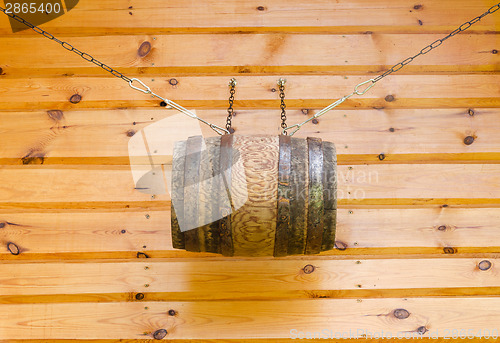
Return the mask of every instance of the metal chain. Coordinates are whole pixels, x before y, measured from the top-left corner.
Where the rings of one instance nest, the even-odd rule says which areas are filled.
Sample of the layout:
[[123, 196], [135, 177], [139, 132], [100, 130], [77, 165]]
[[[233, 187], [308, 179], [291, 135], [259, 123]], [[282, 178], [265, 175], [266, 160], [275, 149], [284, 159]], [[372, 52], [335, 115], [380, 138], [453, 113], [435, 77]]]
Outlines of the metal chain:
[[[399, 70], [411, 62], [420, 55], [424, 55], [438, 47], [447, 39], [456, 35], [457, 34], [466, 30], [486, 16], [500, 10], [500, 2], [490, 8], [485, 12], [469, 21], [466, 22], [443, 38], [437, 40], [420, 50], [420, 52], [412, 56], [393, 66], [388, 70], [375, 78], [359, 83], [361, 84], [356, 85], [353, 92], [339, 99], [321, 110], [311, 117], [299, 124], [296, 124], [283, 128], [283, 134], [286, 134], [289, 129], [296, 128], [289, 134], [291, 136], [300, 129], [303, 125], [316, 118], [324, 114], [342, 103], [353, 95], [363, 95], [379, 81], [385, 77]], [[358, 90], [361, 87], [365, 87], [364, 89]]]
[[233, 106], [234, 100], [235, 88], [237, 83], [235, 78], [232, 78], [229, 83], [230, 91], [229, 102], [229, 106], [227, 110], [228, 114], [226, 122], [226, 130], [228, 130], [231, 134], [231, 127], [232, 123], [231, 121], [234, 114]]
[[[151, 89], [140, 80], [136, 78], [130, 78], [109, 66], [99, 61], [90, 55], [79, 50], [68, 43], [60, 40], [48, 32], [32, 24], [16, 14], [8, 12], [6, 9], [0, 6], [0, 11], [9, 17], [27, 26], [37, 33], [60, 44], [64, 48], [75, 53], [87, 61], [95, 64], [113, 75], [126, 81], [131, 88], [160, 99], [165, 102], [167, 108], [173, 108], [181, 112], [194, 119], [196, 119], [207, 125], [220, 135], [229, 133], [229, 131], [214, 124], [208, 122], [197, 116], [194, 112], [190, 111], [174, 102], [168, 99], [162, 97], [151, 91]], [[142, 88], [133, 85], [136, 81]]]
[[285, 98], [285, 94], [284, 90], [285, 90], [286, 79], [280, 78], [277, 83], [279, 87], [279, 95], [281, 103], [280, 102], [281, 114], [281, 127], [284, 131], [283, 132], [284, 135], [287, 135], [287, 132], [285, 130], [287, 126], [286, 121], [286, 105], [284, 100]]
[[[336, 107], [352, 96], [364, 94], [379, 81], [385, 77], [401, 69], [419, 56], [426, 54], [439, 46], [447, 39], [457, 34], [466, 30], [486, 16], [500, 10], [500, 2], [490, 8], [482, 14], [466, 22], [443, 38], [437, 40], [423, 48], [420, 52], [413, 56], [408, 58], [393, 66], [387, 71], [373, 79], [368, 80], [356, 85], [352, 93], [343, 97], [321, 110], [311, 117], [301, 123], [290, 126], [286, 126], [286, 116], [284, 100], [284, 81], [280, 88], [280, 93], [282, 114], [281, 115], [282, 122], [281, 126], [283, 129], [282, 133], [286, 135], [289, 129], [296, 127], [290, 134], [291, 136], [300, 129], [303, 125]], [[95, 64], [111, 74], [128, 82], [129, 86], [134, 89], [158, 98], [164, 101], [168, 107], [174, 108], [192, 118], [196, 119], [209, 126], [216, 132], [220, 134], [230, 133], [226, 125], [226, 129], [210, 123], [198, 117], [195, 113], [190, 111], [170, 100], [164, 98], [151, 91], [151, 89], [140, 80], [135, 78], [130, 78], [107, 65], [97, 60], [87, 53], [82, 52], [66, 42], [58, 39], [46, 31], [32, 24], [15, 14], [7, 12], [5, 8], [0, 7], [0, 11], [11, 18], [25, 25], [45, 37], [58, 43], [67, 50], [75, 53], [87, 61]], [[143, 88], [136, 87], [132, 84], [137, 81]], [[363, 86], [367, 87], [362, 90], [357, 89]], [[229, 125], [231, 124], [228, 116]], [[371, 82], [368, 86], [365, 85]]]

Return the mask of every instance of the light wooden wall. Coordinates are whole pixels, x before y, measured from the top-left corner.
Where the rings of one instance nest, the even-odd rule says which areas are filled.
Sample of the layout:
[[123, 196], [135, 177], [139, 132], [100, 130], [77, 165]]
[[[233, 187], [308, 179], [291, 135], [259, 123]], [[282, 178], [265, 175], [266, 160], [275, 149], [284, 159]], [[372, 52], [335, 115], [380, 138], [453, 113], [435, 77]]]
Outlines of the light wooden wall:
[[[316, 136], [337, 144], [340, 178], [337, 248], [320, 256], [246, 259], [173, 250], [170, 235], [170, 201], [167, 195], [152, 196], [135, 191], [129, 167], [127, 146], [129, 137], [146, 126], [175, 114], [159, 106], [159, 102], [129, 88], [127, 84], [29, 30], [12, 34], [6, 16], [0, 18], [0, 340], [11, 342], [64, 342], [71, 339], [105, 342], [150, 340], [158, 329], [168, 330], [165, 339], [240, 342], [291, 342], [290, 330], [321, 331], [417, 332], [439, 333], [441, 341], [455, 329], [476, 333], [500, 328], [500, 133], [500, 10], [377, 85], [363, 97], [355, 97], [301, 130], [297, 137]], [[421, 1], [318, 0], [144, 1], [81, 1], [75, 9], [42, 27], [129, 76], [143, 79], [159, 94], [196, 110], [201, 117], [223, 126], [225, 120], [229, 78], [237, 78], [235, 134], [279, 134], [279, 100], [275, 81], [285, 76], [289, 124], [298, 122], [347, 93], [359, 82], [374, 77], [494, 5], [494, 1], [437, 0]], [[377, 175], [370, 182], [356, 175]], [[467, 136], [474, 137], [471, 145], [463, 143]]]

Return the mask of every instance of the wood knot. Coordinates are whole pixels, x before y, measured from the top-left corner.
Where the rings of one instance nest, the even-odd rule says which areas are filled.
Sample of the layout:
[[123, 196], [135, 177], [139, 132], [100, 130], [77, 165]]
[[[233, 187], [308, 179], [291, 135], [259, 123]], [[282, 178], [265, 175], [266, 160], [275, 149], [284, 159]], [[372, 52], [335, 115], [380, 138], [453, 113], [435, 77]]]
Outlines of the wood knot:
[[132, 130], [128, 130], [126, 133], [127, 136], [130, 137], [134, 136], [136, 132], [137, 131], [130, 129]]
[[478, 268], [483, 271], [489, 270], [491, 268], [492, 264], [489, 260], [483, 260], [478, 263]]
[[423, 9], [423, 5], [419, 4], [417, 6], [416, 4], [413, 8], [413, 9], [418, 10], [419, 10]]
[[468, 109], [467, 113], [468, 113], [469, 116], [474, 116], [475, 113], [473, 109]]
[[423, 24], [422, 20], [418, 20], [418, 23], [421, 27]]
[[314, 119], [312, 119], [312, 123], [314, 124], [318, 124], [319, 122], [316, 118]]
[[437, 230], [442, 231], [446, 231], [447, 227], [444, 225], [439, 225], [441, 226], [437, 227]]
[[80, 102], [82, 98], [81, 95], [77, 94], [73, 94], [70, 98], [69, 101], [74, 104], [76, 104]]
[[301, 111], [304, 115], [308, 115], [309, 113], [309, 109], [301, 109]]
[[140, 46], [138, 50], [138, 54], [140, 57], [144, 57], [149, 54], [149, 53], [151, 50], [151, 43], [147, 41], [144, 41]]
[[474, 141], [474, 137], [472, 136], [468, 136], [464, 138], [464, 144], [467, 145], [471, 145]]
[[179, 83], [177, 79], [173, 78], [170, 78], [172, 79], [168, 79], [170, 80], [168, 81], [170, 85], [175, 86], [179, 84], [177, 83]]
[[266, 7], [262, 6], [258, 6], [256, 9], [259, 11], [265, 11], [266, 9]]
[[5, 227], [6, 225], [6, 223], [4, 222], [0, 222], [0, 229]]
[[14, 243], [13, 242], [9, 242], [8, 244], [7, 242], [7, 250], [13, 255], [18, 255], [20, 254], [20, 250], [18, 246]]
[[61, 121], [64, 117], [64, 115], [63, 111], [59, 110], [49, 110], [48, 109], [47, 114], [51, 120], [57, 122]]
[[390, 128], [389, 129], [390, 132], [395, 132], [395, 128], [392, 127]]
[[138, 293], [135, 295], [135, 299], [138, 300], [143, 300], [145, 297], [146, 296], [142, 293]]
[[315, 270], [315, 266], [314, 266], [310, 264], [307, 265], [302, 268], [304, 269], [302, 269], [305, 274], [310, 274], [314, 272]]
[[393, 312], [393, 316], [398, 319], [405, 319], [409, 317], [410, 315], [410, 313], [405, 309], [401, 309], [401, 308], [399, 309], [395, 309]]
[[384, 156], [386, 155], [382, 153], [378, 155], [378, 159], [382, 161], [383, 160], [384, 160], [386, 156]]
[[417, 328], [416, 331], [418, 334], [422, 335], [426, 333], [428, 331], [426, 327], [425, 326], [421, 326]]
[[167, 330], [163, 329], [158, 329], [160, 330], [155, 331], [153, 335], [154, 339], [159, 340], [160, 340], [166, 337], [167, 333], [168, 333]]
[[149, 255], [148, 255], [145, 253], [141, 252], [137, 252], [137, 253], [136, 257], [139, 258], [150, 258]]
[[334, 247], [339, 250], [342, 251], [346, 250], [347, 248], [347, 244], [341, 241], [335, 241], [334, 243]]
[[161, 107], [166, 107], [167, 105], [168, 104], [164, 101], [161, 101], [160, 104]]
[[443, 250], [444, 253], [447, 254], [454, 254], [456, 253], [456, 249], [452, 247], [444, 247]]
[[175, 316], [177, 312], [173, 309], [171, 309], [168, 311], [168, 315], [173, 316]]
[[390, 94], [386, 96], [385, 99], [386, 102], [391, 102], [395, 100], [395, 97], [392, 95]]
[[[498, 50], [496, 49], [494, 49], [490, 52], [492, 52], [492, 54], [498, 54]], [[0, 69], [1, 71], [1, 67]]]

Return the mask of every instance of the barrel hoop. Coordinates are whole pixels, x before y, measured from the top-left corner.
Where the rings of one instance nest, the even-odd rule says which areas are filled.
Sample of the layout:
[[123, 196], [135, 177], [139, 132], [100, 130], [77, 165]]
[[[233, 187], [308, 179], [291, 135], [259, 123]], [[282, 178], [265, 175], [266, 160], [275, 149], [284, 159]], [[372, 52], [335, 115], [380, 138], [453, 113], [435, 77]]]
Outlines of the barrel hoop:
[[318, 138], [307, 137], [308, 149], [309, 171], [309, 201], [307, 227], [308, 225], [306, 247], [305, 254], [316, 254], [320, 252], [322, 243], [323, 231], [323, 215], [324, 211], [323, 188], [323, 161], [322, 140]]
[[234, 256], [234, 248], [232, 238], [231, 215], [232, 211], [231, 198], [231, 170], [233, 154], [232, 150], [233, 140], [233, 135], [229, 134], [221, 136], [220, 151], [220, 172], [222, 177], [221, 188], [219, 199], [219, 203], [220, 219], [219, 223], [220, 233], [220, 253], [226, 256]]
[[291, 137], [286, 135], [279, 135], [279, 151], [278, 174], [277, 205], [277, 218], [274, 249], [274, 257], [285, 256], [288, 254], [288, 240], [290, 221], [290, 193], [291, 155]]
[[307, 233], [307, 217], [308, 195], [308, 167], [306, 162], [308, 159], [308, 154], [307, 141], [303, 139], [291, 137], [291, 170], [290, 183], [292, 186], [290, 190], [290, 225], [288, 237], [288, 255], [304, 255]]
[[180, 249], [185, 249], [185, 235], [180, 229], [184, 215], [184, 175], [185, 153], [185, 141], [180, 141], [175, 144], [173, 152], [172, 167], [171, 196], [172, 200], [171, 213], [171, 231], [173, 248]]
[[220, 137], [205, 138], [206, 149], [202, 153], [201, 157], [200, 170], [200, 197], [199, 210], [204, 212], [200, 215], [200, 219], [205, 225], [200, 228], [200, 250], [208, 252], [217, 253], [220, 251], [219, 245], [220, 239], [219, 222], [218, 218], [219, 214], [219, 205], [217, 201], [213, 201], [220, 190], [219, 182], [220, 180], [220, 170], [219, 166], [220, 160], [219, 156], [220, 152]]
[[199, 194], [200, 174], [200, 170], [199, 170], [203, 140], [203, 136], [193, 136], [188, 138], [186, 145], [186, 149], [184, 171], [184, 212], [185, 216], [184, 221], [186, 226], [185, 237], [185, 249], [189, 251], [200, 252], [200, 243], [198, 229], [199, 225], [198, 220]]
[[323, 142], [323, 159], [324, 167], [323, 171], [324, 203], [324, 224], [322, 244], [321, 250], [324, 251], [334, 249], [336, 230], [337, 198], [337, 168], [336, 153], [334, 144], [330, 142]]

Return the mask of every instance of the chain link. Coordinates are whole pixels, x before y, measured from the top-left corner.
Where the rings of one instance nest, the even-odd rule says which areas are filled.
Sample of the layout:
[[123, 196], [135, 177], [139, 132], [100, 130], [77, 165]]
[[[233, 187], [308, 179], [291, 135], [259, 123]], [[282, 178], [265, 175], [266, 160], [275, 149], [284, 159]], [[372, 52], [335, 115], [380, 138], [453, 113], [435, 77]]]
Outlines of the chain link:
[[[285, 79], [280, 79], [278, 82], [280, 92], [281, 106], [282, 133], [286, 135], [288, 130], [295, 127], [296, 129], [289, 135], [292, 135], [308, 122], [320, 116], [339, 105], [349, 98], [354, 95], [362, 95], [365, 93], [379, 81], [391, 74], [398, 71], [411, 62], [416, 58], [429, 52], [440, 46], [445, 40], [457, 34], [466, 30], [486, 16], [490, 14], [494, 13], [500, 9], [500, 2], [490, 8], [482, 14], [466, 22], [446, 36], [433, 42], [422, 49], [416, 54], [391, 67], [390, 69], [375, 78], [363, 82], [357, 85], [352, 93], [336, 101], [301, 123], [290, 126], [286, 126], [286, 106], [284, 102], [285, 95], [284, 90]], [[81, 57], [85, 60], [94, 64], [113, 75], [126, 81], [131, 88], [156, 97], [163, 100], [170, 107], [176, 109], [192, 118], [197, 119], [210, 127], [219, 134], [230, 133], [231, 123], [231, 119], [234, 113], [232, 107], [234, 99], [234, 87], [231, 88], [231, 95], [229, 99], [228, 117], [226, 123], [226, 129], [207, 122], [199, 117], [194, 113], [186, 109], [172, 101], [164, 98], [152, 92], [150, 88], [141, 81], [135, 78], [130, 78], [118, 71], [94, 58], [92, 56], [77, 49], [67, 42], [58, 39], [48, 32], [34, 25], [13, 13], [6, 12], [6, 9], [0, 6], [0, 11], [9, 17], [25, 25], [34, 31], [43, 36], [58, 43], [67, 50], [73, 52]], [[135, 81], [141, 84], [142, 88], [137, 87], [133, 85]], [[358, 90], [358, 88], [372, 82], [362, 90]]]
[[235, 88], [237, 83], [235, 78], [232, 78], [229, 83], [230, 90], [230, 94], [228, 102], [229, 102], [229, 106], [227, 110], [228, 114], [226, 121], [226, 130], [230, 132], [231, 133], [232, 118], [234, 114], [233, 106], [234, 100]]
[[[290, 134], [291, 136], [300, 129], [303, 125], [316, 118], [322, 115], [336, 107], [352, 96], [355, 95], [363, 95], [379, 81], [385, 77], [401, 69], [405, 66], [410, 63], [416, 58], [429, 52], [440, 46], [447, 39], [456, 35], [457, 34], [466, 30], [486, 16], [490, 14], [494, 13], [500, 9], [500, 3], [499, 3], [489, 8], [486, 12], [466, 22], [446, 36], [433, 42], [420, 50], [420, 52], [411, 57], [409, 57], [401, 62], [393, 66], [388, 70], [375, 78], [362, 82], [354, 87], [354, 91], [350, 94], [345, 96], [324, 108], [311, 117], [301, 123], [293, 125], [283, 128], [282, 134], [286, 134], [288, 130], [295, 128]], [[366, 88], [360, 90], [358, 89], [363, 86]], [[365, 86], [366, 84], [370, 85]]]
[[[277, 83], [279, 87], [280, 106], [281, 110], [281, 128], [284, 129], [287, 127], [286, 120], [287, 120], [286, 115], [286, 105], [284, 100], [285, 98], [285, 89], [286, 79], [280, 78]], [[282, 133], [287, 136], [287, 134], [286, 130]]]
[[0, 11], [11, 18], [27, 26], [37, 33], [45, 37], [58, 43], [64, 48], [69, 51], [73, 52], [83, 58], [83, 59], [96, 65], [115, 76], [129, 82], [132, 80], [126, 76], [118, 71], [92, 57], [92, 56], [77, 49], [70, 44], [64, 41], [59, 40], [54, 36], [46, 31], [30, 23], [21, 17], [13, 13], [7, 12], [8, 11], [0, 6]]
[[[207, 125], [220, 135], [229, 133], [229, 131], [214, 124], [208, 122], [197, 116], [194, 112], [190, 111], [170, 100], [162, 97], [151, 91], [150, 87], [149, 87], [140, 80], [135, 78], [130, 78], [118, 71], [94, 58], [90, 55], [79, 50], [68, 43], [60, 40], [48, 32], [32, 24], [21, 17], [9, 12], [4, 8], [0, 6], [0, 11], [9, 17], [27, 26], [37, 33], [47, 38], [56, 42], [67, 50], [75, 53], [85, 60], [94, 64], [118, 78], [122, 79], [128, 83], [130, 87], [136, 90], [160, 99], [165, 102], [168, 108], [173, 108], [181, 112], [194, 119], [196, 119]], [[134, 85], [134, 81], [141, 85], [139, 87]]]
[[401, 69], [405, 66], [410, 63], [416, 58], [420, 56], [428, 53], [441, 45], [447, 39], [456, 35], [466, 30], [476, 23], [480, 21], [484, 17], [497, 11], [500, 7], [500, 3], [489, 8], [486, 12], [476, 17], [471, 20], [466, 22], [446, 36], [433, 42], [420, 50], [420, 52], [391, 67], [391, 68], [382, 74], [373, 79], [374, 84], [379, 81], [383, 78]]

